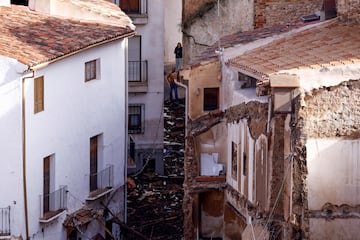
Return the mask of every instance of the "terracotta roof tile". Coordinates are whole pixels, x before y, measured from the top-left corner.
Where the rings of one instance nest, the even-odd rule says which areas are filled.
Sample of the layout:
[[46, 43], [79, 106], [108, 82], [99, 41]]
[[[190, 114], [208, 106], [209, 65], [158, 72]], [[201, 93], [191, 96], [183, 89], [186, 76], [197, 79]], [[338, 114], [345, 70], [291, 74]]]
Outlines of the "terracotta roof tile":
[[325, 67], [342, 65], [360, 62], [360, 24], [342, 23], [334, 19], [327, 22], [288, 36], [283, 39], [274, 41], [266, 45], [245, 53], [240, 56], [229, 60], [230, 65], [244, 70], [253, 69], [254, 72], [258, 72], [258, 76], [268, 80], [268, 75], [274, 73], [284, 70], [297, 69], [319, 69]]
[[[295, 25], [280, 25], [266, 28], [262, 28], [248, 31], [242, 31], [224, 36], [220, 39], [221, 47], [226, 48], [232, 47], [241, 44], [245, 44], [260, 39], [272, 36], [291, 31], [304, 25], [303, 22]], [[202, 61], [208, 60], [212, 58], [217, 57], [215, 51], [218, 47], [218, 43], [215, 43], [193, 59], [190, 64], [192, 65]]]
[[72, 53], [99, 43], [112, 40], [134, 32], [127, 26], [116, 26], [107, 24], [82, 21], [73, 19], [67, 19], [58, 17], [54, 17], [28, 10], [29, 7], [13, 5], [10, 7], [0, 7], [0, 27], [1, 31], [0, 40], [0, 55], [16, 59], [21, 62], [31, 67]]

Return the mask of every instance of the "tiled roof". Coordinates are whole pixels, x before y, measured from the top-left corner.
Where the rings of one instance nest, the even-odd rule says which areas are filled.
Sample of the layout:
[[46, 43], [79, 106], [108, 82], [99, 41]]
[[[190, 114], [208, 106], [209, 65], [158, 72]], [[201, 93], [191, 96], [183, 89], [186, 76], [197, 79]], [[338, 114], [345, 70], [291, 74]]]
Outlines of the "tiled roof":
[[347, 64], [360, 63], [360, 24], [341, 23], [335, 19], [333, 19], [313, 27], [290, 35], [286, 37], [272, 42], [268, 44], [245, 53], [233, 59], [229, 60], [230, 65], [250, 73], [256, 76], [260, 79], [267, 79], [270, 74], [286, 70], [323, 69], [334, 66], [344, 66]]
[[[223, 48], [228, 48], [233, 47], [240, 44], [244, 44], [255, 41], [260, 39], [277, 35], [288, 32], [295, 29], [299, 28], [305, 25], [304, 23], [300, 22], [294, 25], [280, 25], [252, 30], [246, 31], [242, 31], [224, 36], [220, 39], [220, 46]], [[217, 56], [214, 50], [218, 49], [219, 45], [217, 42], [203, 51], [200, 55], [195, 57], [191, 64], [207, 60]]]
[[0, 7], [0, 27], [1, 31], [0, 40], [0, 55], [16, 59], [20, 62], [31, 67], [43, 63], [71, 54], [79, 50], [104, 42], [119, 38], [134, 32], [127, 25], [121, 26], [117, 26], [100, 23], [89, 22], [72, 19], [67, 19], [58, 17], [54, 17], [29, 10], [28, 7], [13, 5], [10, 7]]
[[117, 25], [119, 24], [124, 26], [128, 26], [133, 29], [135, 29], [135, 27], [132, 23], [131, 19], [116, 5], [108, 1], [104, 0], [54, 0], [55, 2], [58, 1], [62, 2], [63, 4], [62, 6], [72, 5], [84, 11], [93, 13], [103, 17], [107, 19], [107, 23], [112, 23]]

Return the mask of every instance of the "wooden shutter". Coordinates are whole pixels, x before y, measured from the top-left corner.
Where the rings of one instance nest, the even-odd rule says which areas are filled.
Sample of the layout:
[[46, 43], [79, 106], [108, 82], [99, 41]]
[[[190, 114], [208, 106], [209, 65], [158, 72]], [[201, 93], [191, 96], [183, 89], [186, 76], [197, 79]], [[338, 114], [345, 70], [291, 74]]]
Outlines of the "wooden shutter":
[[36, 113], [40, 112], [44, 110], [44, 78], [42, 75], [41, 77], [35, 78], [34, 81], [34, 113]]

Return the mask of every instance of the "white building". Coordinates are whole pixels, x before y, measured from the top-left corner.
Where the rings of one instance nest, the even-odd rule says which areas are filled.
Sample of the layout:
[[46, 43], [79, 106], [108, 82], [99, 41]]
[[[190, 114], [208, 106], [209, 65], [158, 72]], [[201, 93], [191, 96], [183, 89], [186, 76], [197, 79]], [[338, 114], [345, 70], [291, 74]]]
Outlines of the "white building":
[[[125, 205], [124, 186], [126, 173], [124, 164], [127, 157], [127, 115], [127, 38], [134, 35], [134, 27], [128, 17], [114, 5], [108, 2], [97, 0], [96, 7], [92, 0], [80, 1], [30, 1], [29, 6], [47, 13], [36, 12], [24, 6], [10, 6], [10, 1], [0, 1], [0, 27], [2, 31], [0, 38], [0, 141], [1, 156], [0, 180], [0, 236], [28, 239], [66, 239], [91, 238], [98, 233], [105, 237], [105, 226], [114, 234], [118, 234], [119, 228], [109, 222], [103, 214], [104, 204], [121, 220], [125, 217]], [[88, 21], [65, 17], [68, 14], [84, 17], [86, 12], [91, 16]], [[94, 20], [95, 16], [101, 16], [105, 19]], [[63, 16], [53, 17], [52, 14]]]
[[128, 171], [131, 173], [142, 169], [144, 164], [151, 170], [153, 170], [160, 174], [163, 174], [163, 114], [164, 88], [164, 0], [113, 0], [114, 3], [118, 4], [123, 11], [129, 15], [136, 26], [136, 35], [129, 40], [129, 123], [130, 145], [130, 158]]

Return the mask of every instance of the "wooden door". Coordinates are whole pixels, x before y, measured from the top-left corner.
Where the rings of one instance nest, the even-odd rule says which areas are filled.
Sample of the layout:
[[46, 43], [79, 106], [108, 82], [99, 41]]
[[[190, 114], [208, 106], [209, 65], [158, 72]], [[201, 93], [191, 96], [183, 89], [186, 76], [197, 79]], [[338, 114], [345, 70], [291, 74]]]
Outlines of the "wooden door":
[[50, 168], [50, 158], [49, 156], [43, 159], [43, 212], [49, 212], [50, 208]]
[[97, 171], [98, 159], [98, 145], [97, 136], [90, 138], [90, 191], [93, 191], [97, 189]]

